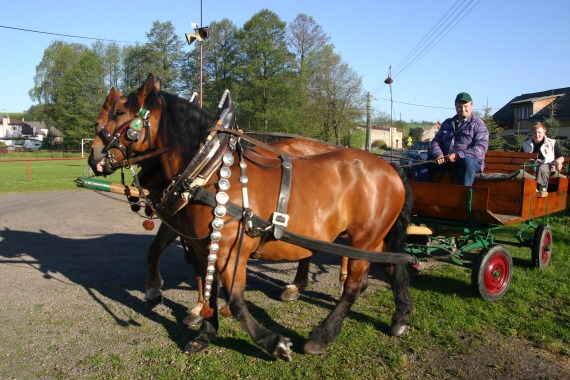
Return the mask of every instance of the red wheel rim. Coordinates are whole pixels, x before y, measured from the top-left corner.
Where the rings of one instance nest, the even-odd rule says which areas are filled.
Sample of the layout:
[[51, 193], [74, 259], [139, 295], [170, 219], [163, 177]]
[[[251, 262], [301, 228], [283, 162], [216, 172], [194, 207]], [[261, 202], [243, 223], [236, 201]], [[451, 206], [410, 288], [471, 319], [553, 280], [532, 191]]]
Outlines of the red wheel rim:
[[501, 254], [498, 254], [490, 258], [484, 272], [484, 284], [487, 291], [493, 295], [501, 293], [508, 285], [510, 271], [509, 262], [506, 256]]
[[550, 231], [545, 231], [542, 239], [542, 243], [540, 249], [540, 260], [544, 263], [548, 263], [550, 259], [551, 254], [552, 238]]

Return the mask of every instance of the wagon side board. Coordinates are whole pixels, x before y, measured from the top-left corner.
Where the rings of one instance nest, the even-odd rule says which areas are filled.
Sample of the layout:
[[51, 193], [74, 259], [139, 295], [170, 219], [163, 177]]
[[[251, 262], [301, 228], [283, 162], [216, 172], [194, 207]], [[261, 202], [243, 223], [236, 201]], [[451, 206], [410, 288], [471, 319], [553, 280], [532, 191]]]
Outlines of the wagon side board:
[[454, 220], [461, 221], [475, 221], [487, 223], [500, 224], [500, 220], [488, 210], [489, 189], [484, 187], [469, 187], [444, 183], [423, 183], [410, 181], [414, 199], [413, 214], [421, 216]]
[[420, 216], [470, 222], [504, 225], [526, 221], [564, 210], [566, 206], [568, 185], [568, 178], [561, 177], [550, 180], [548, 197], [540, 197], [536, 190], [536, 181], [528, 178], [517, 179], [476, 181], [472, 187], [463, 186], [446, 183], [422, 183], [410, 181], [414, 199], [413, 214]]

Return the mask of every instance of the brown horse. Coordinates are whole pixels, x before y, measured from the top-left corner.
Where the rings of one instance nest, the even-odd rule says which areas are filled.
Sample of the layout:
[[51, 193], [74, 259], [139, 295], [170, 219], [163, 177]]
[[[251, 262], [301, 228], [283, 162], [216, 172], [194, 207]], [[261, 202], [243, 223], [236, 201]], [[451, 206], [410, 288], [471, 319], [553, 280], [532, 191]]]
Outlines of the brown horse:
[[[195, 253], [197, 262], [205, 279], [206, 304], [202, 311], [204, 319], [196, 337], [188, 343], [185, 349], [188, 353], [198, 352], [207, 347], [218, 331], [217, 301], [220, 281], [228, 294], [228, 304], [234, 316], [257, 344], [276, 357], [291, 361], [290, 340], [264, 328], [250, 315], [244, 299], [247, 261], [253, 255], [265, 260], [300, 260], [308, 258], [322, 246], [310, 243], [316, 241], [332, 242], [340, 235], [347, 235], [350, 247], [345, 248], [345, 256], [349, 256], [347, 277], [340, 300], [324, 321], [312, 331], [304, 347], [305, 353], [324, 353], [326, 345], [338, 335], [342, 321], [357, 298], [366, 288], [370, 261], [393, 262], [391, 281], [395, 303], [391, 332], [394, 336], [407, 332], [407, 320], [412, 308], [408, 290], [409, 282], [406, 264], [414, 261], [410, 256], [381, 253], [387, 250], [402, 253], [411, 205], [411, 196], [397, 170], [381, 158], [357, 149], [338, 149], [302, 158], [292, 158], [286, 214], [275, 212], [281, 199], [282, 175], [286, 170], [280, 159], [265, 157], [261, 159], [234, 151], [235, 140], [219, 139], [225, 162], [219, 172], [213, 172], [196, 185], [197, 177], [187, 178], [188, 168], [201, 160], [201, 153], [216, 134], [207, 129], [214, 123], [204, 111], [183, 99], [156, 89], [150, 74], [144, 84], [134, 92], [116, 102], [115, 111], [104, 128], [98, 131], [109, 147], [118, 141], [125, 150], [142, 153], [149, 149], [169, 149], [159, 157], [164, 173], [173, 186], [169, 194], [176, 196], [160, 200], [163, 212], [174, 212], [175, 228]], [[283, 237], [301, 235], [311, 241], [295, 244], [282, 240], [276, 232], [279, 227], [286, 227]], [[94, 150], [88, 160], [94, 171], [105, 154]], [[220, 120], [231, 120], [232, 106], [227, 106], [228, 112], [221, 114]], [[354, 251], [369, 253], [364, 261]], [[191, 192], [189, 201], [177, 196]], [[253, 219], [259, 227], [251, 229], [248, 223]], [[240, 170], [242, 175], [228, 175], [233, 170]], [[174, 203], [181, 207], [166, 207]], [[238, 143], [237, 151], [243, 152]]]
[[[165, 223], [161, 223], [156, 235], [151, 244], [147, 253], [147, 269], [145, 297], [147, 308], [152, 309], [162, 301], [162, 292], [163, 280], [160, 273], [159, 265], [162, 252], [179, 237], [178, 233]], [[273, 147], [293, 155], [301, 156], [319, 153], [340, 147], [310, 139], [298, 138], [289, 138], [271, 143]], [[154, 194], [160, 194], [168, 184], [165, 178], [157, 158], [154, 157], [139, 163], [141, 170], [137, 175], [140, 185]], [[293, 283], [287, 285], [281, 295], [281, 299], [285, 301], [294, 301], [300, 296], [300, 292], [305, 289], [308, 281], [310, 258], [300, 260]], [[194, 265], [194, 271], [198, 287], [198, 303], [190, 312], [184, 322], [189, 326], [197, 326], [201, 321], [200, 313], [203, 303], [202, 280], [198, 269], [191, 260], [192, 254], [181, 238], [181, 243], [186, 261]], [[95, 127], [97, 131], [103, 128], [114, 114], [115, 104], [122, 96], [122, 92], [112, 88], [106, 98], [99, 115], [95, 118]], [[121, 162], [126, 159], [121, 149], [111, 148], [112, 152], [108, 152], [104, 159], [94, 167], [95, 175], [110, 174], [117, 168], [109, 162], [110, 156], [116, 162]], [[105, 149], [104, 142], [97, 136], [92, 144], [92, 152], [99, 152]], [[140, 207], [138, 198], [129, 197], [133, 211], [139, 212]], [[257, 149], [264, 155], [276, 157], [277, 155], [273, 152], [262, 149]], [[155, 83], [155, 89], [160, 90], [160, 83], [157, 79]], [[344, 269], [341, 273], [341, 285], [343, 281]], [[343, 260], [342, 265], [345, 269], [347, 260]]]

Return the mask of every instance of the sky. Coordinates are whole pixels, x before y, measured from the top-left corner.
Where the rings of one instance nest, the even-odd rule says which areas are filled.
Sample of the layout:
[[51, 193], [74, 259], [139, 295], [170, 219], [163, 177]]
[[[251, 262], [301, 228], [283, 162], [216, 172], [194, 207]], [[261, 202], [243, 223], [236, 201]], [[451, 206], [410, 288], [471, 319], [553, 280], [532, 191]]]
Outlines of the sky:
[[[394, 1], [372, 0], [225, 0], [107, 1], [44, 1], [4, 1], [0, 23], [0, 45], [3, 49], [0, 74], [0, 113], [5, 114], [26, 111], [33, 103], [27, 92], [33, 88], [36, 66], [41, 62], [45, 49], [56, 40], [91, 45], [96, 39], [134, 43], [144, 43], [154, 21], [171, 22], [183, 40], [185, 32], [193, 32], [191, 22], [204, 25], [227, 18], [239, 28], [261, 9], [270, 9], [283, 21], [291, 23], [300, 12], [311, 16], [330, 38], [337, 54], [361, 77], [364, 91], [371, 93], [373, 114], [381, 112], [392, 116], [394, 120], [441, 121], [454, 115], [454, 98], [460, 92], [468, 92], [473, 98], [475, 111], [488, 105], [493, 114], [515, 97], [523, 94], [570, 86], [570, 0], [404, 0]], [[383, 82], [391, 72], [393, 80], [391, 87]]]

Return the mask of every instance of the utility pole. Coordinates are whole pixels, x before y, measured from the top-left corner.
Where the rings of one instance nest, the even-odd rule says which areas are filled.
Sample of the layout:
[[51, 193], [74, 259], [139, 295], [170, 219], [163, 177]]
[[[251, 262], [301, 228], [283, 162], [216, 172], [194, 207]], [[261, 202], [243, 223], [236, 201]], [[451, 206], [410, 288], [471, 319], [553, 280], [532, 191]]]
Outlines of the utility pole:
[[393, 80], [391, 77], [391, 64], [389, 67], [388, 76], [385, 80], [384, 83], [389, 85], [390, 91], [390, 100], [391, 104], [390, 119], [390, 148], [392, 151], [393, 147], [393, 139], [392, 135], [393, 123], [393, 109], [392, 90], [392, 86]]
[[186, 33], [185, 35], [188, 45], [192, 44], [192, 42], [197, 41], [199, 42], [200, 64], [200, 106], [203, 106], [203, 41], [209, 37], [210, 33], [207, 27], [202, 27], [202, 0], [200, 3], [200, 24], [195, 23], [191, 23], [191, 25], [194, 29], [195, 33], [194, 34]]
[[365, 151], [371, 151], [371, 118], [370, 114], [371, 106], [370, 108], [371, 99], [371, 95], [369, 91], [367, 94], [367, 107], [366, 105], [367, 111], [366, 134]]

